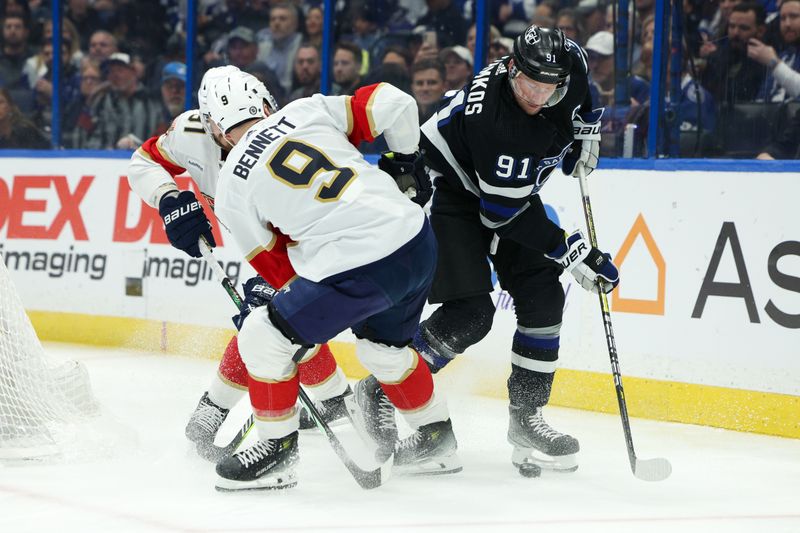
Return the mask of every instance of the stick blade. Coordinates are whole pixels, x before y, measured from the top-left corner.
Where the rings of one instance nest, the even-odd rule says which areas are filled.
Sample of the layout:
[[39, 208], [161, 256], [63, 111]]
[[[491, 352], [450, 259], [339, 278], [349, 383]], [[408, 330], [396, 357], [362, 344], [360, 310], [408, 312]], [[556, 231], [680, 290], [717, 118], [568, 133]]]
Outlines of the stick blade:
[[646, 481], [662, 481], [666, 479], [671, 475], [672, 469], [670, 462], [666, 459], [662, 458], [655, 458], [646, 460], [636, 459], [633, 474], [639, 479]]

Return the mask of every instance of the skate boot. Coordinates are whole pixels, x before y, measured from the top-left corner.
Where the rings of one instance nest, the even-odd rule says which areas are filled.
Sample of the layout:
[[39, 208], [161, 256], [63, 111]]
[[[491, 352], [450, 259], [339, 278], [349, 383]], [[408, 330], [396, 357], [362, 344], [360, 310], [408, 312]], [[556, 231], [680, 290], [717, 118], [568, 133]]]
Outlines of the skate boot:
[[217, 405], [208, 398], [207, 391], [201, 398], [186, 427], [185, 434], [188, 439], [200, 446], [206, 446], [213, 445], [216, 434], [229, 413], [229, 409], [225, 409]]
[[510, 417], [508, 435], [508, 442], [514, 446], [512, 454], [512, 463], [518, 468], [525, 463], [535, 463], [543, 469], [564, 472], [572, 472], [578, 468], [577, 459], [577, 454], [579, 450], [579, 442], [573, 437], [556, 431], [543, 419], [541, 407], [518, 407], [511, 405], [509, 409]]
[[299, 458], [298, 447], [298, 432], [296, 431], [279, 439], [259, 440], [252, 446], [238, 452], [218, 463], [216, 470], [218, 477], [215, 488], [220, 491], [259, 490], [274, 490], [294, 487], [297, 483], [294, 467]]
[[355, 384], [354, 394], [346, 397], [347, 408], [354, 425], [366, 442], [373, 444], [375, 448], [375, 457], [379, 464], [386, 462], [392, 455], [397, 437], [397, 427], [395, 417], [395, 409], [374, 376], [370, 375]]
[[[354, 394], [349, 384], [343, 394], [318, 402], [313, 402], [325, 422], [330, 426], [341, 424], [347, 420], [348, 412], [344, 400], [346, 396]], [[301, 430], [316, 428], [316, 424], [311, 417], [305, 407], [301, 407], [299, 415], [300, 419], [299, 426]]]
[[461, 462], [456, 454], [457, 444], [450, 419], [427, 424], [419, 428], [409, 437], [397, 442], [395, 450], [393, 473], [400, 475], [431, 475], [455, 473], [462, 470]]

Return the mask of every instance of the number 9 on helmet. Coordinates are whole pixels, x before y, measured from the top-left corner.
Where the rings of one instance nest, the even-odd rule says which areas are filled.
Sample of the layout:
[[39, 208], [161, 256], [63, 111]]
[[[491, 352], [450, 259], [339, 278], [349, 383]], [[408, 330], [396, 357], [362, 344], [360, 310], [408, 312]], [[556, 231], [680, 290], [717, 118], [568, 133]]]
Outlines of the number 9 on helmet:
[[208, 94], [211, 88], [215, 85], [217, 81], [229, 75], [240, 71], [238, 68], [232, 65], [216, 67], [207, 70], [201, 81], [198, 91], [198, 99], [200, 116], [203, 127], [206, 132], [211, 136], [211, 129], [209, 120], [208, 99]]
[[250, 74], [239, 71], [218, 79], [208, 91], [208, 113], [210, 120], [214, 122], [224, 134], [242, 123], [252, 119], [263, 118], [267, 116], [264, 109], [265, 99], [269, 112], [277, 110], [277, 105], [270, 94], [259, 80]]

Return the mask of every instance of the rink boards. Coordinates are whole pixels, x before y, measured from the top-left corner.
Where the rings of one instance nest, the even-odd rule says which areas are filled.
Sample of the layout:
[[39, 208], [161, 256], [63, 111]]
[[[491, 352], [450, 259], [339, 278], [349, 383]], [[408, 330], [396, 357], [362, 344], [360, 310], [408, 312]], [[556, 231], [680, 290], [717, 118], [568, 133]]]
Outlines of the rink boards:
[[[611, 253], [620, 267], [622, 282], [611, 298], [612, 319], [630, 411], [634, 416], [696, 423], [800, 438], [800, 229], [795, 212], [800, 186], [797, 173], [745, 171], [728, 166], [725, 170], [599, 169], [588, 178], [600, 248]], [[191, 260], [168, 245], [156, 211], [146, 207], [129, 189], [125, 178], [127, 160], [119, 158], [33, 157], [3, 158], [0, 174], [0, 249], [42, 339], [125, 346], [217, 357], [231, 333], [231, 305], [201, 260]], [[597, 297], [580, 289], [568, 274], [562, 278], [567, 295], [561, 341], [560, 364], [552, 402], [561, 405], [612, 412], [617, 409]], [[497, 286], [493, 297], [498, 307], [492, 332], [446, 371], [477, 393], [502, 397], [509, 368], [509, 353], [515, 322], [511, 298]], [[577, 181], [556, 171], [542, 193], [553, 217], [566, 229], [585, 228]], [[253, 273], [230, 244], [230, 237], [215, 226], [218, 258], [229, 276], [241, 283]], [[333, 345], [338, 359], [352, 377], [363, 372], [355, 360], [350, 339], [345, 333]], [[187, 177], [180, 186], [193, 186]]]

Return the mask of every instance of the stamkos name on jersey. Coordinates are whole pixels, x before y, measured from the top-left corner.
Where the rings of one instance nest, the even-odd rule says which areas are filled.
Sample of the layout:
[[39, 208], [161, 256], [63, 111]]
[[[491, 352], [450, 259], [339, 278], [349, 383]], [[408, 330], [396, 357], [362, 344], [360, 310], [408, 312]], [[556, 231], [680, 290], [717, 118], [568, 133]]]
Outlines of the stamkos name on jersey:
[[506, 65], [499, 60], [492, 63], [480, 71], [478, 75], [473, 80], [467, 98], [467, 104], [465, 110], [465, 115], [479, 114], [483, 108], [482, 102], [486, 94], [488, 79], [491, 75], [492, 71], [496, 69], [495, 73], [499, 75], [507, 72]]
[[[250, 170], [254, 167], [265, 148], [277, 140], [283, 135], [287, 135], [288, 131], [297, 127], [287, 121], [285, 117], [281, 117], [278, 123], [265, 128], [251, 138], [247, 147], [234, 168], [233, 174], [245, 180], [249, 177]], [[281, 128], [285, 127], [287, 131]]]
[[496, 64], [492, 63], [480, 71], [478, 75], [473, 80], [467, 98], [467, 104], [464, 111], [465, 115], [477, 114], [481, 112], [483, 107], [482, 101], [485, 98], [488, 80]]

